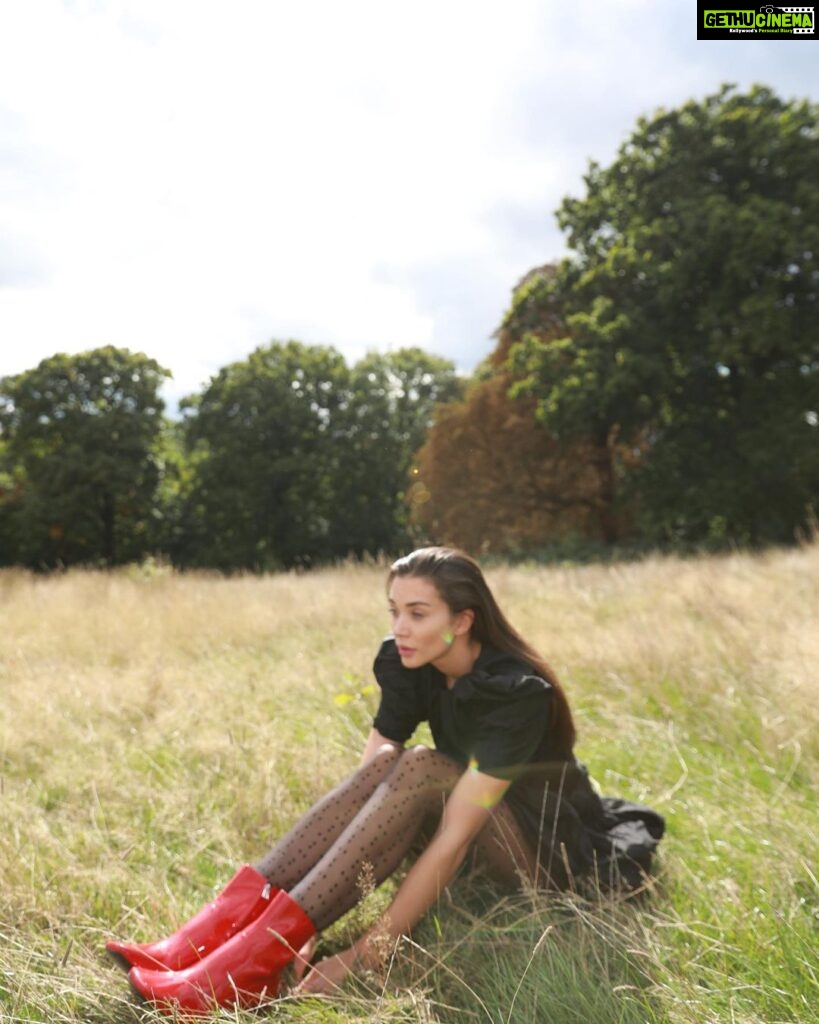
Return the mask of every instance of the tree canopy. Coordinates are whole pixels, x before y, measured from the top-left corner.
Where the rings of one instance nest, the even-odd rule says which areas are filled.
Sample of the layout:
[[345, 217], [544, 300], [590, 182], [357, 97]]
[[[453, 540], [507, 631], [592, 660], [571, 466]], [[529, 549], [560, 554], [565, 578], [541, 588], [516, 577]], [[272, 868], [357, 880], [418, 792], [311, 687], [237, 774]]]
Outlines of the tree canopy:
[[370, 553], [398, 552], [410, 543], [409, 468], [431, 422], [436, 405], [460, 394], [461, 384], [452, 363], [414, 348], [368, 354], [351, 368], [334, 348], [276, 341], [221, 369], [201, 392], [182, 400], [182, 422], [164, 420], [157, 388], [168, 373], [147, 357], [108, 347], [76, 356], [56, 355], [34, 369], [0, 382], [0, 564], [18, 562], [42, 568], [75, 564], [114, 564], [152, 554], [168, 557], [177, 565], [211, 567], [226, 571], [301, 566]]
[[422, 495], [410, 474], [418, 450], [425, 441], [436, 408], [462, 394], [462, 385], [451, 362], [413, 347], [386, 353], [370, 353], [352, 367], [347, 421], [334, 522], [339, 550], [344, 553], [398, 551], [411, 545], [411, 513]]
[[560, 446], [535, 420], [533, 399], [509, 400], [510, 380], [505, 374], [495, 374], [472, 383], [463, 399], [440, 407], [426, 441], [415, 460], [417, 477], [413, 487], [415, 519], [432, 538], [476, 552], [517, 552], [544, 546], [544, 540], [597, 537], [597, 491], [593, 461], [582, 445]]
[[58, 354], [42, 361], [36, 368], [0, 381], [0, 415], [6, 483], [3, 515], [6, 538], [11, 538], [19, 560], [36, 565], [51, 566], [79, 561], [112, 564], [141, 557], [146, 550], [158, 472], [153, 456], [153, 445], [161, 425], [164, 406], [157, 391], [169, 372], [144, 355], [108, 346], [74, 356]]
[[405, 492], [410, 461], [422, 441], [436, 403], [455, 394], [458, 386], [452, 364], [413, 348], [382, 355], [371, 353], [350, 369], [336, 349], [291, 342], [262, 346], [245, 359], [222, 369], [201, 394], [184, 403], [187, 441], [194, 471], [179, 557], [183, 563], [254, 569], [305, 564], [381, 550], [395, 551], [406, 543]]
[[[556, 438], [585, 437], [610, 451], [612, 487], [616, 478], [638, 511], [640, 531], [657, 539], [730, 538], [745, 542], [788, 539], [806, 521], [819, 490], [819, 107], [806, 101], [784, 101], [762, 86], [742, 95], [726, 85], [718, 94], [640, 120], [610, 166], [589, 165], [584, 197], [564, 199], [557, 216], [573, 252], [551, 277], [540, 276], [518, 291], [504, 326], [514, 337], [509, 360], [521, 390], [538, 398], [538, 416]], [[567, 326], [563, 337], [544, 341], [536, 328], [558, 305]], [[640, 456], [627, 466], [616, 462], [616, 446]]]
[[186, 416], [187, 443], [194, 456], [194, 477], [189, 518], [191, 528], [183, 556], [186, 561], [224, 568], [264, 568], [296, 560], [299, 554], [325, 555], [328, 529], [330, 463], [347, 371], [343, 358], [334, 350], [291, 342], [258, 348], [248, 358], [220, 369], [201, 395], [181, 404]]
[[517, 287], [514, 315], [497, 333], [497, 347], [477, 370], [462, 399], [440, 406], [416, 461], [419, 500], [414, 511], [416, 520], [433, 538], [475, 551], [518, 552], [570, 538], [597, 538], [609, 510], [601, 500], [597, 453], [584, 438], [562, 445], [536, 418], [537, 401], [532, 397], [510, 397], [512, 381], [507, 365], [510, 349], [523, 327], [543, 345], [564, 335], [566, 326], [556, 303], [541, 294], [539, 284], [553, 280], [556, 267], [549, 265], [532, 270]]

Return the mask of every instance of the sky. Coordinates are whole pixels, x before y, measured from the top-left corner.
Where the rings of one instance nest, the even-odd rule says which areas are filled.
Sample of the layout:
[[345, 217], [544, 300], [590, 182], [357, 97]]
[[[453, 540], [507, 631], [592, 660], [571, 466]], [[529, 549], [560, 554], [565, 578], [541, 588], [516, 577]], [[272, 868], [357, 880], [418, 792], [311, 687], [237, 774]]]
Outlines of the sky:
[[696, 41], [696, 0], [575, 0], [556, 4], [545, 0], [157, 0], [0, 0], [0, 377], [27, 369], [56, 352], [74, 353], [109, 344], [146, 353], [174, 374], [162, 392], [171, 411], [180, 397], [200, 390], [221, 367], [276, 339], [335, 346], [351, 364], [366, 353], [416, 345], [470, 371], [489, 352], [516, 283], [530, 268], [568, 254], [553, 213], [565, 195], [581, 195], [589, 159], [606, 165], [643, 115], [715, 93], [723, 82], [770, 85], [781, 97], [819, 99], [819, 41]]

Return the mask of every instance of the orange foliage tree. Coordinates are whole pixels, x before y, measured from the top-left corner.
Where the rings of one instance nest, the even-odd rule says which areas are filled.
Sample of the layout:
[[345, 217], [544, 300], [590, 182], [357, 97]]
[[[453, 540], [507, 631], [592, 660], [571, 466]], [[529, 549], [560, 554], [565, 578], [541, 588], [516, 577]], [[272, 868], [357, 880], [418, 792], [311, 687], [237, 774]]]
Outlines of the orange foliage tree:
[[601, 525], [601, 488], [596, 448], [591, 440], [562, 444], [536, 421], [537, 399], [523, 395], [512, 398], [515, 381], [509, 362], [510, 350], [524, 333], [545, 341], [565, 335], [565, 326], [558, 309], [543, 302], [538, 283], [551, 278], [555, 269], [549, 265], [532, 270], [515, 288], [513, 306], [497, 334], [498, 344], [462, 400], [439, 408], [425, 444], [417, 454], [409, 496], [418, 531], [439, 542], [456, 544], [477, 552], [525, 552], [568, 537], [595, 539], [605, 534]]
[[596, 528], [593, 495], [594, 474], [576, 449], [565, 451], [535, 421], [534, 399], [509, 399], [510, 378], [500, 373], [472, 385], [463, 401], [442, 406], [415, 463], [415, 480], [409, 492], [415, 522], [428, 537], [438, 542], [455, 544], [476, 552], [520, 552], [547, 544], [551, 540], [572, 535], [593, 536]]

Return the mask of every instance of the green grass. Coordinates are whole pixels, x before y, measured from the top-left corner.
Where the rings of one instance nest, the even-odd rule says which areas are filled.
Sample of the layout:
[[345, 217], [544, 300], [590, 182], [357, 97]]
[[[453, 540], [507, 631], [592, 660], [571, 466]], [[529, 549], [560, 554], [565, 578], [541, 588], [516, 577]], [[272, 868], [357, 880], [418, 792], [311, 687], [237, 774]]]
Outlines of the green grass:
[[[793, 550], [588, 566], [492, 566], [490, 580], [513, 621], [550, 659], [569, 690], [580, 730], [578, 752], [604, 791], [648, 802], [668, 818], [654, 889], [640, 900], [500, 892], [479, 872], [464, 872], [381, 975], [358, 978], [335, 1000], [280, 1000], [262, 1018], [316, 1024], [462, 1022], [584, 1024], [754, 1024], [819, 1020], [819, 892], [816, 851], [819, 828], [819, 546]], [[0, 579], [0, 1022], [119, 1023], [166, 1020], [133, 999], [124, 978], [103, 953], [107, 937], [157, 938], [194, 912], [242, 861], [254, 860], [316, 799], [355, 764], [376, 703], [369, 665], [386, 625], [381, 568], [350, 566], [308, 574], [231, 579], [171, 573], [154, 566], [111, 574], [74, 572], [46, 579], [6, 570]], [[346, 943], [389, 900], [389, 885], [324, 936], [327, 951]], [[258, 1020], [258, 1015], [224, 1012], [222, 1020]]]

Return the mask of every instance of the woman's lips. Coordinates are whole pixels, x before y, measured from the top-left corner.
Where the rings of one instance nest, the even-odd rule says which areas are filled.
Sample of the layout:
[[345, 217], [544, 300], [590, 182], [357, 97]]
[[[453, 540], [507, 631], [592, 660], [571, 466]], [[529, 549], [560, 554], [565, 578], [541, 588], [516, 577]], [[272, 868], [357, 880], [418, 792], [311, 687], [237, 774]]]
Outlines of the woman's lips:
[[405, 657], [409, 656], [414, 652], [412, 648], [405, 647], [398, 645], [398, 652], [401, 657]]

